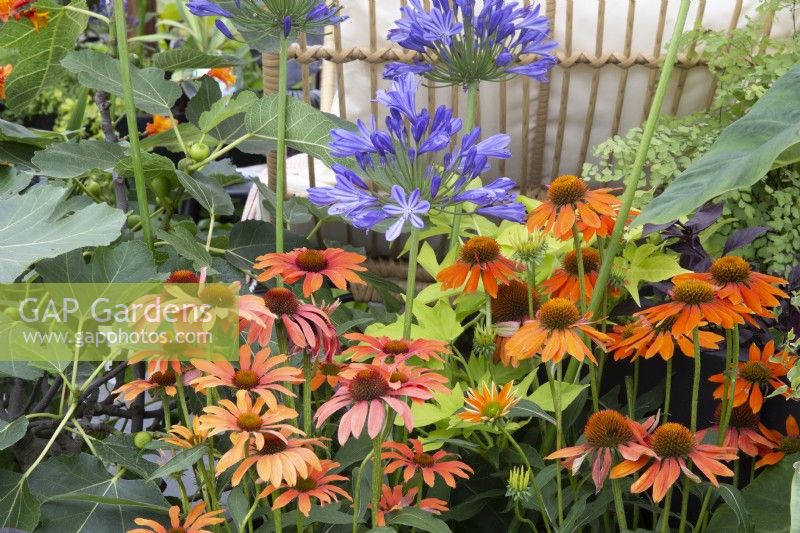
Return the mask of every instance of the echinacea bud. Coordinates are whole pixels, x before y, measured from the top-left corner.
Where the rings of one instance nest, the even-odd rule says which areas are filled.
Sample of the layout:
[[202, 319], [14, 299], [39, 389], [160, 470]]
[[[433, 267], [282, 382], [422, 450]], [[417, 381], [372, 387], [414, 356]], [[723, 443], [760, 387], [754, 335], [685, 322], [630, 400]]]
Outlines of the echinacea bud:
[[474, 334], [472, 354], [476, 356], [489, 358], [493, 356], [496, 349], [495, 342], [495, 331], [489, 326], [477, 326]]
[[143, 449], [151, 442], [153, 438], [152, 433], [145, 431], [139, 431], [134, 436], [134, 442], [135, 446], [139, 449]]
[[510, 469], [507, 485], [507, 491], [506, 495], [516, 502], [522, 502], [528, 500], [531, 496], [531, 491], [530, 487], [531, 481], [531, 470], [522, 466], [517, 466]]

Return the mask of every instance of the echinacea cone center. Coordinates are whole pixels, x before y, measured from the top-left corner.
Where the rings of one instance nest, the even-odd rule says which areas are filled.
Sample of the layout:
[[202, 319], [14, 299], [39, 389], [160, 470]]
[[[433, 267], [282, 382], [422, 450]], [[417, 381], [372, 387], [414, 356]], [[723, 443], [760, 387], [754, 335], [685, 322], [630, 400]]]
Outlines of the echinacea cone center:
[[382, 345], [382, 351], [387, 354], [394, 355], [400, 355], [405, 354], [409, 352], [409, 346], [407, 342], [402, 340], [390, 340]]
[[246, 412], [241, 414], [237, 418], [237, 424], [241, 430], [246, 431], [254, 431], [260, 429], [262, 426], [262, 418], [258, 414], [251, 412]]
[[629, 422], [624, 415], [612, 410], [602, 410], [590, 416], [584, 429], [584, 433], [587, 443], [595, 448], [616, 448], [620, 445], [630, 441], [634, 436]]
[[268, 433], [261, 434], [264, 439], [264, 443], [263, 447], [259, 450], [261, 454], [265, 455], [269, 455], [279, 453], [287, 449], [287, 444], [281, 439], [275, 435]]
[[791, 436], [787, 436], [782, 438], [778, 445], [778, 449], [788, 455], [800, 452], [800, 437]]
[[274, 288], [267, 291], [264, 297], [266, 307], [278, 316], [289, 315], [293, 315], [299, 309], [300, 303], [296, 296], [289, 289], [283, 288]]
[[298, 478], [294, 487], [297, 491], [302, 492], [306, 492], [314, 489], [318, 486], [315, 480], [310, 478], [306, 478], [298, 477]]
[[319, 371], [321, 375], [328, 376], [335, 376], [339, 374], [339, 366], [334, 363], [323, 363], [319, 365]]
[[655, 430], [652, 436], [652, 448], [660, 458], [667, 458], [672, 457], [676, 458], [685, 457], [691, 452], [694, 446], [694, 438], [692, 432], [686, 427], [678, 423], [669, 422], [664, 424]]
[[232, 379], [233, 384], [239, 389], [249, 390], [259, 383], [259, 377], [253, 370], [236, 370]]
[[496, 401], [489, 401], [483, 406], [481, 410], [481, 414], [489, 419], [494, 419], [498, 417], [502, 414], [504, 410], [504, 406], [500, 402]]
[[415, 454], [414, 459], [415, 463], [421, 466], [426, 467], [432, 466], [435, 463], [433, 458], [429, 453], [421, 453]]
[[734, 407], [731, 411], [731, 416], [729, 422], [729, 426], [735, 428], [749, 428], [754, 429], [758, 427], [758, 417], [752, 410], [747, 403]]
[[405, 383], [409, 381], [409, 377], [406, 373], [401, 370], [394, 370], [391, 374], [389, 378], [389, 383]]
[[157, 371], [150, 375], [148, 381], [163, 387], [175, 385], [176, 381], [176, 376], [175, 372], [171, 368], [167, 368], [164, 372]]
[[200, 283], [200, 278], [193, 271], [189, 270], [179, 270], [171, 273], [169, 277], [165, 281], [165, 283]]
[[739, 369], [739, 376], [748, 381], [760, 385], [766, 385], [772, 376], [771, 372], [767, 365], [759, 361], [749, 361], [741, 366]]
[[186, 533], [186, 530], [182, 527], [175, 527], [167, 530], [167, 533]]
[[495, 240], [489, 237], [481, 236], [470, 238], [463, 246], [460, 253], [460, 260], [465, 263], [472, 264], [482, 264], [492, 262], [500, 256], [500, 246]]
[[657, 324], [653, 329], [657, 332], [663, 332], [671, 330], [676, 320], [676, 316], [670, 316]]
[[327, 267], [327, 260], [322, 252], [318, 250], [306, 249], [298, 254], [295, 260], [296, 265], [301, 269], [308, 272], [319, 272]]
[[619, 334], [622, 339], [627, 339], [631, 337], [635, 331], [637, 325], [634, 321], [623, 326]]
[[551, 330], [561, 330], [566, 329], [576, 323], [580, 317], [580, 312], [574, 304], [563, 298], [553, 298], [543, 304], [539, 310], [538, 315], [539, 320], [544, 327]]
[[715, 289], [711, 284], [698, 280], [686, 280], [675, 285], [673, 292], [673, 300], [689, 305], [697, 305], [710, 302], [715, 298]]
[[553, 204], [558, 207], [573, 205], [584, 199], [588, 191], [588, 187], [584, 181], [577, 176], [569, 175], [564, 175], [557, 178], [552, 182], [548, 190], [548, 197]]
[[710, 271], [712, 278], [717, 283], [721, 285], [743, 283], [749, 280], [751, 269], [748, 263], [744, 259], [734, 256], [725, 256], [713, 262]]
[[223, 285], [217, 284], [212, 284], [204, 286], [198, 293], [198, 298], [204, 303], [217, 308], [232, 308], [236, 303], [236, 294], [229, 288]]
[[380, 398], [389, 391], [390, 387], [386, 379], [376, 371], [370, 369], [366, 369], [358, 372], [350, 382], [349, 387], [351, 397], [354, 402], [367, 401], [371, 401]]
[[[491, 304], [492, 318], [493, 322], [507, 322], [511, 321], [520, 322], [529, 315], [529, 307], [528, 303], [529, 293], [529, 289], [528, 284], [520, 280], [511, 280], [507, 285], [498, 285], [497, 296], [491, 299]], [[539, 297], [538, 293], [534, 291], [531, 296], [534, 310], [538, 309], [539, 303]]]
[[[591, 248], [582, 248], [582, 259], [584, 271], [584, 274], [599, 271], [600, 257], [598, 252]], [[570, 251], [565, 256], [562, 262], [563, 269], [573, 276], [578, 276], [578, 259], [575, 251]]]

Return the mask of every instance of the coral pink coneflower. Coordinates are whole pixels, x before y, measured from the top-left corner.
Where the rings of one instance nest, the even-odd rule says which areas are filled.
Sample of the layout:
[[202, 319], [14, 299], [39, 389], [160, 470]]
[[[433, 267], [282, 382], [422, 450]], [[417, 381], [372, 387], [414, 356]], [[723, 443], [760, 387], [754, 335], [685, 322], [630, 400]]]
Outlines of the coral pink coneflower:
[[424, 483], [431, 487], [434, 486], [436, 476], [440, 476], [451, 489], [456, 487], [456, 477], [467, 479], [474, 473], [473, 469], [463, 462], [454, 459], [455, 455], [443, 450], [438, 450], [432, 453], [425, 452], [421, 441], [417, 439], [409, 439], [410, 446], [396, 442], [383, 442], [383, 451], [381, 458], [389, 461], [384, 470], [385, 474], [390, 474], [402, 468], [404, 482], [410, 481], [417, 472], [421, 473]]
[[320, 439], [312, 438], [297, 438], [293, 436], [294, 432], [284, 428], [279, 430], [281, 438], [269, 433], [263, 434], [263, 445], [259, 448], [254, 441], [251, 441], [247, 455], [236, 468], [231, 479], [233, 486], [238, 485], [249, 469], [254, 466], [259, 478], [275, 487], [279, 487], [283, 481], [290, 485], [294, 485], [298, 479], [308, 477], [311, 469], [322, 469], [320, 461], [312, 449], [313, 446], [324, 446]]
[[403, 339], [395, 339], [385, 336], [374, 336], [358, 333], [344, 334], [345, 339], [356, 341], [361, 343], [344, 350], [342, 355], [351, 357], [353, 361], [362, 361], [373, 359], [374, 363], [381, 364], [393, 362], [403, 362], [413, 357], [426, 361], [431, 359], [442, 360], [442, 356], [451, 353], [446, 343], [438, 340], [422, 339], [407, 340]]
[[404, 491], [402, 485], [391, 487], [385, 484], [382, 487], [381, 497], [379, 501], [377, 523], [381, 527], [386, 525], [386, 514], [409, 508], [416, 508], [432, 514], [437, 514], [448, 511], [447, 502], [437, 498], [424, 498], [417, 501], [417, 495], [419, 491], [419, 487], [414, 487]]
[[259, 494], [258, 498], [264, 498], [279, 490], [284, 490], [273, 502], [272, 509], [280, 509], [296, 499], [299, 511], [308, 517], [311, 509], [311, 503], [312, 497], [319, 502], [320, 506], [324, 506], [338, 500], [338, 496], [352, 500], [349, 494], [342, 488], [332, 483], [339, 481], [347, 481], [346, 477], [330, 473], [340, 466], [337, 462], [327, 460], [321, 460], [321, 469], [311, 469], [307, 477], [298, 478], [294, 484], [283, 483], [277, 488], [271, 485], [266, 488]]
[[205, 513], [205, 502], [201, 501], [193, 506], [187, 515], [185, 520], [181, 523], [180, 516], [180, 508], [178, 505], [170, 507], [169, 512], [170, 523], [168, 528], [153, 520], [141, 518], [133, 519], [136, 524], [144, 527], [130, 529], [126, 533], [213, 533], [208, 529], [204, 529], [208, 526], [212, 526], [226, 522], [225, 518], [220, 516], [225, 511], [222, 509]]
[[330, 248], [323, 250], [300, 248], [284, 253], [272, 253], [257, 257], [253, 268], [266, 270], [257, 276], [258, 281], [263, 282], [280, 275], [287, 284], [292, 284], [303, 278], [303, 296], [309, 297], [322, 286], [323, 280], [326, 276], [338, 289], [347, 290], [347, 282], [359, 284], [365, 283], [357, 273], [367, 271], [361, 264], [367, 259], [362, 255], [337, 248]]

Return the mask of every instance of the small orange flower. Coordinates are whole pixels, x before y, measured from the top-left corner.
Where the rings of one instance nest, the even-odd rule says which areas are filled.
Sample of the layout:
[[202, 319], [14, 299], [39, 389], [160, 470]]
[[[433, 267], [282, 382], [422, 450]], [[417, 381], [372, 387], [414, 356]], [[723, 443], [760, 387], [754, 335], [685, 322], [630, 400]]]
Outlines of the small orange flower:
[[463, 420], [477, 424], [493, 422], [508, 415], [512, 408], [518, 403], [519, 399], [512, 389], [513, 383], [509, 382], [498, 390], [493, 382], [490, 386], [483, 382], [481, 390], [469, 388], [465, 401], [465, 410], [457, 414]]
[[472, 293], [477, 290], [478, 284], [482, 279], [485, 292], [492, 297], [497, 297], [498, 284], [508, 284], [513, 277], [515, 272], [523, 271], [523, 265], [502, 256], [500, 246], [495, 240], [489, 237], [479, 236], [468, 240], [461, 249], [459, 259], [452, 265], [441, 270], [437, 276], [437, 280], [441, 282], [444, 289], [452, 289], [461, 287], [466, 282], [464, 293]]
[[178, 125], [178, 121], [169, 117], [156, 114], [153, 114], [152, 122], [148, 122], [145, 126], [145, 132], [147, 136], [153, 135], [167, 131]]
[[[550, 295], [556, 297], [566, 298], [574, 302], [578, 302], [580, 295], [580, 286], [578, 276], [578, 266], [577, 255], [574, 250], [567, 253], [562, 261], [562, 268], [556, 270], [552, 277], [541, 284], [542, 288]], [[598, 276], [600, 264], [600, 254], [592, 248], [584, 247], [582, 251], [582, 258], [584, 269], [584, 278], [585, 296], [587, 300], [591, 299]], [[610, 287], [609, 295], [613, 297], [619, 297], [619, 289], [615, 287]]]
[[435, 340], [423, 339], [406, 340], [402, 339], [395, 339], [385, 336], [378, 337], [357, 333], [344, 334], [345, 339], [356, 341], [362, 344], [350, 347], [341, 354], [350, 357], [355, 361], [363, 361], [375, 358], [374, 362], [382, 364], [389, 362], [404, 362], [413, 357], [426, 361], [433, 359], [441, 361], [443, 355], [448, 355], [450, 351], [445, 342]]
[[382, 527], [386, 525], [386, 514], [408, 508], [416, 508], [432, 514], [437, 514], [448, 511], [447, 502], [437, 498], [426, 498], [415, 501], [420, 487], [413, 487], [404, 492], [402, 484], [392, 487], [384, 484], [382, 487], [382, 494], [379, 501], [378, 510], [377, 524]]
[[276, 392], [289, 396], [296, 396], [284, 383], [303, 383], [302, 373], [299, 369], [289, 366], [282, 366], [289, 359], [284, 355], [270, 356], [269, 349], [263, 349], [254, 354], [249, 345], [242, 345], [239, 350], [239, 368], [235, 369], [229, 362], [224, 360], [214, 361], [199, 359], [193, 359], [191, 364], [208, 375], [194, 379], [191, 383], [198, 392], [203, 391], [211, 387], [225, 386], [238, 390], [245, 390], [260, 396], [272, 408], [277, 406]]
[[192, 428], [177, 424], [172, 425], [168, 432], [171, 436], [160, 439], [161, 440], [179, 447], [189, 449], [206, 442], [208, 435], [208, 431], [200, 429], [199, 420], [199, 416], [192, 419]]
[[219, 67], [215, 68], [211, 68], [206, 74], [216, 79], [227, 87], [229, 88], [236, 83], [236, 77], [233, 73], [233, 67]]
[[[731, 416], [724, 437], [723, 446], [737, 449], [751, 457], [757, 456], [762, 449], [772, 450], [774, 444], [759, 432], [759, 416], [751, 410], [749, 406], [744, 404], [731, 409]], [[721, 416], [721, 405], [718, 405], [714, 416], [718, 421]], [[718, 432], [720, 428], [718, 422], [713, 428]]]
[[259, 449], [255, 442], [251, 442], [248, 453], [233, 473], [231, 481], [234, 486], [238, 485], [248, 470], [255, 465], [256, 471], [260, 479], [265, 482], [271, 483], [273, 487], [279, 487], [283, 481], [290, 485], [296, 484], [298, 479], [308, 477], [311, 469], [321, 469], [320, 461], [312, 449], [312, 446], [323, 446], [322, 442], [315, 438], [294, 438], [291, 430], [281, 429], [282, 439], [272, 434], [264, 434], [264, 445]]
[[648, 437], [648, 446], [639, 454], [635, 454], [626, 459], [612, 469], [609, 477], [616, 479], [630, 475], [651, 464], [630, 487], [631, 493], [640, 493], [652, 488], [654, 501], [658, 503], [664, 498], [669, 488], [673, 486], [682, 472], [692, 480], [699, 483], [701, 479], [690, 470], [688, 461], [698, 468], [714, 486], [719, 486], [717, 476], [734, 476], [733, 471], [719, 461], [734, 460], [738, 458], [735, 448], [715, 446], [702, 443], [706, 431], [694, 433], [688, 428], [678, 423], [669, 422], [661, 425]]
[[161, 370], [157, 370], [148, 372], [146, 379], [135, 380], [129, 383], [122, 385], [113, 391], [112, 394], [119, 395], [121, 400], [127, 403], [132, 402], [141, 394], [148, 391], [152, 392], [159, 391], [173, 398], [177, 392], [176, 384], [178, 379], [182, 379], [184, 385], [188, 385], [189, 381], [195, 378], [197, 373], [192, 371], [180, 373], [176, 373], [172, 366], [166, 366]]
[[768, 317], [773, 316], [768, 309], [781, 305], [777, 298], [785, 298], [789, 296], [778, 287], [789, 283], [784, 279], [752, 271], [749, 263], [740, 257], [734, 256], [725, 256], [713, 262], [708, 273], [693, 273], [676, 276], [676, 281], [687, 279], [699, 279], [718, 286], [718, 297], [737, 305], [742, 304], [755, 314]]
[[212, 531], [204, 528], [225, 522], [225, 518], [220, 516], [225, 511], [221, 509], [205, 513], [205, 502], [201, 501], [193, 506], [187, 515], [185, 520], [181, 523], [180, 516], [180, 507], [176, 505], [171, 507], [169, 511], [170, 523], [168, 528], [153, 520], [141, 518], [136, 518], [134, 521], [137, 525], [145, 527], [131, 529], [126, 532], [129, 533], [212, 533]]
[[670, 293], [671, 301], [638, 312], [635, 316], [643, 316], [651, 323], [657, 326], [662, 324], [666, 321], [674, 319], [671, 329], [672, 333], [676, 336], [692, 334], [694, 328], [700, 327], [704, 321], [716, 324], [726, 329], [730, 329], [737, 324], [744, 324], [745, 320], [744, 316], [748, 315], [750, 310], [742, 306], [718, 298], [718, 287], [704, 281], [695, 279], [686, 279], [681, 281], [676, 281], [674, 286]]
[[292, 284], [303, 278], [303, 295], [308, 297], [321, 288], [325, 276], [339, 289], [346, 290], [348, 282], [359, 284], [365, 283], [356, 272], [363, 272], [367, 270], [362, 264], [366, 259], [364, 256], [337, 248], [330, 248], [322, 250], [299, 248], [290, 252], [284, 253], [271, 253], [257, 257], [253, 268], [267, 269], [257, 276], [258, 281], [264, 282], [280, 275], [287, 284]]
[[605, 237], [611, 234], [622, 202], [610, 192], [615, 189], [605, 188], [590, 190], [587, 183], [577, 176], [565, 175], [557, 178], [549, 185], [546, 200], [531, 212], [527, 222], [528, 231], [533, 231], [538, 228], [549, 231], [559, 240], [568, 240], [572, 238], [573, 225], [577, 222], [578, 229], [587, 241], [596, 235]]
[[777, 431], [769, 429], [759, 423], [761, 431], [774, 445], [766, 449], [762, 459], [755, 463], [756, 468], [776, 464], [782, 460], [786, 455], [791, 455], [800, 452], [800, 429], [796, 420], [793, 415], [788, 415], [785, 424], [785, 436]]
[[[615, 332], [611, 335], [614, 340], [608, 349], [614, 351], [614, 361], [629, 357], [649, 359], [659, 354], [663, 360], [669, 360], [674, 356], [676, 344], [685, 357], [694, 357], [694, 349], [693, 340], [690, 334], [675, 335], [671, 329], [676, 317], [671, 317], [664, 320], [661, 324], [654, 326], [644, 319], [634, 322], [622, 327], [615, 326]], [[712, 332], [704, 331], [699, 331], [699, 343], [701, 348], [710, 350], [717, 349], [724, 338]], [[702, 322], [699, 326], [705, 326], [706, 322]]]
[[316, 391], [318, 389], [325, 383], [333, 389], [338, 385], [340, 377], [340, 372], [345, 366], [334, 362], [319, 361], [316, 366], [316, 371], [310, 382], [312, 391]]
[[12, 73], [13, 69], [13, 64], [7, 64], [0, 67], [0, 99], [5, 99], [5, 86], [8, 76]]
[[[784, 355], [781, 362], [773, 362], [772, 359], [775, 354], [775, 346], [774, 341], [769, 341], [761, 351], [754, 343], [750, 345], [748, 361], [738, 363], [737, 377], [734, 387], [734, 395], [733, 406], [739, 406], [748, 403], [754, 413], [760, 412], [763, 405], [764, 393], [783, 387], [789, 387], [782, 380], [798, 358]], [[720, 384], [714, 392], [714, 398], [721, 399], [724, 392], [724, 385], [725, 377], [722, 372], [709, 377], [709, 381]]]
[[562, 298], [554, 298], [543, 304], [537, 313], [536, 318], [523, 324], [518, 331], [508, 342], [507, 349], [514, 366], [522, 360], [528, 359], [539, 354], [543, 362], [551, 361], [558, 362], [567, 354], [582, 362], [586, 358], [596, 364], [596, 360], [590, 348], [585, 344], [580, 335], [584, 334], [595, 341], [600, 348], [605, 350], [605, 344], [611, 341], [610, 337], [590, 326], [590, 314], [581, 317], [579, 310], [572, 302]]
[[277, 509], [284, 507], [294, 500], [298, 502], [298, 509], [308, 518], [311, 508], [311, 499], [315, 497], [319, 502], [320, 506], [324, 506], [338, 500], [338, 496], [342, 496], [348, 500], [352, 500], [349, 494], [342, 488], [332, 483], [338, 481], [347, 481], [346, 477], [330, 473], [339, 467], [339, 463], [328, 460], [320, 460], [321, 468], [311, 470], [308, 477], [298, 478], [294, 484], [282, 483], [279, 488], [270, 485], [259, 494], [257, 498], [265, 498], [277, 490], [286, 489], [274, 500], [272, 508]]
[[33, 0], [0, 0], [0, 21], [6, 23], [11, 16], [16, 20], [19, 20], [24, 10], [22, 9], [24, 8], [33, 2]]
[[467, 480], [474, 472], [471, 467], [460, 461], [451, 459], [454, 455], [442, 450], [430, 454], [425, 452], [421, 441], [417, 439], [409, 439], [410, 446], [395, 442], [385, 442], [383, 446], [384, 450], [381, 456], [382, 460], [390, 460], [384, 470], [385, 474], [390, 474], [402, 468], [404, 482], [410, 481], [417, 472], [421, 473], [423, 480], [429, 487], [433, 487], [435, 482], [435, 475], [440, 476], [451, 489], [456, 487], [456, 476]]
[[24, 11], [23, 16], [29, 19], [33, 26], [35, 31], [38, 32], [43, 28], [47, 27], [49, 20], [50, 13], [45, 11], [40, 11], [34, 8]]

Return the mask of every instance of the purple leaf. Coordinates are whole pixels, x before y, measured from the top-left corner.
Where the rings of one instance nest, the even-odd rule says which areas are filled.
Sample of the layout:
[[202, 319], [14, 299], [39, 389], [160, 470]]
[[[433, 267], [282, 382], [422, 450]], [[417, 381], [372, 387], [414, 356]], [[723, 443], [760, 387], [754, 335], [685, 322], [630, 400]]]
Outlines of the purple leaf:
[[696, 212], [696, 214], [684, 225], [697, 232], [703, 231], [714, 223], [722, 214], [724, 206], [723, 203], [707, 205]]
[[732, 251], [748, 245], [756, 239], [769, 231], [769, 228], [765, 227], [751, 227], [741, 229], [734, 232], [730, 235], [725, 244], [723, 250], [723, 255], [727, 255]]
[[667, 223], [661, 224], [644, 224], [642, 232], [642, 237], [645, 237], [653, 233], [661, 232], [669, 228], [674, 225], [677, 221], [672, 221]]

